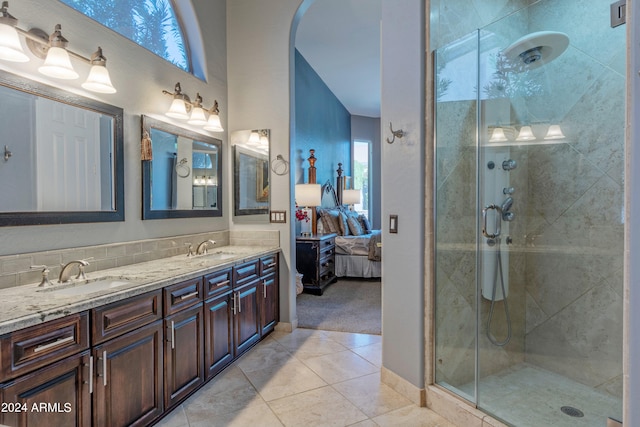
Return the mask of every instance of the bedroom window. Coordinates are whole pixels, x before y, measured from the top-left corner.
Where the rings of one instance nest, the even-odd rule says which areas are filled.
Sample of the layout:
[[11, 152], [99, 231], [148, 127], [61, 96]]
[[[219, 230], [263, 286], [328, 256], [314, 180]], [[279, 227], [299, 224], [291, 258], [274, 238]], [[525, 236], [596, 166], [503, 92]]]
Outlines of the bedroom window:
[[188, 72], [192, 73], [192, 67], [188, 49], [181, 24], [177, 17], [172, 0], [117, 0], [113, 1], [95, 0], [59, 0], [63, 3], [71, 7], [147, 49], [171, 63]]
[[370, 196], [371, 190], [370, 185], [371, 181], [369, 176], [370, 172], [371, 143], [368, 141], [354, 140], [353, 147], [353, 165], [352, 169], [353, 173], [353, 188], [357, 189], [361, 189], [362, 198], [360, 204], [355, 204], [354, 209], [359, 213], [365, 215], [370, 221], [371, 219], [369, 211], [371, 197]]

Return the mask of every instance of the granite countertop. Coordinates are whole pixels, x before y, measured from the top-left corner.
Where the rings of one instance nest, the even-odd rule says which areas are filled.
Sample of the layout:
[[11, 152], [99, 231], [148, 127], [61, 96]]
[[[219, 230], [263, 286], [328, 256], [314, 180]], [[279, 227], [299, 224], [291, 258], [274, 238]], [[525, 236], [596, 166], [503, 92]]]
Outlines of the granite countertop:
[[[88, 284], [81, 283], [57, 284], [57, 278], [49, 278], [54, 286], [46, 288], [39, 288], [37, 283], [0, 290], [0, 335], [34, 325], [141, 294], [203, 275], [218, 269], [235, 265], [254, 258], [278, 252], [279, 247], [239, 246], [221, 246], [207, 254], [190, 257], [183, 255], [87, 273]], [[118, 287], [87, 293], [73, 293], [73, 291], [55, 292], [60, 290], [75, 287], [81, 292], [80, 288], [102, 278], [121, 281]]]

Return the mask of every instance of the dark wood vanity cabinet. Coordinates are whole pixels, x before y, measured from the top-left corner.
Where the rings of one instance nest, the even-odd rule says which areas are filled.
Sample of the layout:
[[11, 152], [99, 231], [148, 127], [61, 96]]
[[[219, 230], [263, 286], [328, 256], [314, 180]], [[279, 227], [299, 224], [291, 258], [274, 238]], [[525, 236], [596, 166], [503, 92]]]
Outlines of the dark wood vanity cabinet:
[[203, 278], [197, 278], [164, 288], [165, 315], [164, 326], [165, 333], [164, 348], [164, 367], [165, 409], [169, 409], [202, 385], [205, 379], [204, 361], [203, 286]]
[[[0, 402], [12, 403], [28, 410], [0, 412], [0, 424], [15, 427], [101, 426], [110, 427], [151, 425], [274, 329], [278, 319], [278, 254], [273, 254], [160, 289], [0, 336]], [[44, 404], [41, 411], [34, 410]]]
[[[163, 348], [164, 332], [162, 316], [162, 291], [158, 290], [100, 307], [92, 311], [92, 319], [94, 323], [93, 371], [95, 375], [93, 379], [94, 396], [93, 405], [93, 425], [109, 427], [148, 425], [164, 412]], [[134, 330], [126, 326], [132, 324], [136, 325]]]
[[311, 236], [296, 238], [296, 267], [298, 272], [303, 275], [302, 281], [304, 288], [304, 292], [316, 295], [322, 295], [324, 288], [337, 280], [335, 273], [335, 240], [336, 234], [319, 234]]

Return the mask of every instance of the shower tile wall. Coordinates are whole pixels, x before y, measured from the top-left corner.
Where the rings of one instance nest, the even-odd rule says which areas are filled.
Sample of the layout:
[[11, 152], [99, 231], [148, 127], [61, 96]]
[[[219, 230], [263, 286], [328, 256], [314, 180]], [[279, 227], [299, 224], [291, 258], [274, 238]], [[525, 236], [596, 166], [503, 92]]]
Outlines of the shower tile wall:
[[[481, 377], [524, 361], [561, 374], [579, 382], [620, 397], [622, 393], [622, 299], [624, 124], [624, 26], [611, 29], [608, 20], [609, 1], [564, 0], [524, 1], [479, 1], [432, 1], [437, 13], [432, 13], [432, 48], [441, 47], [526, 6], [531, 6], [493, 26], [505, 38], [543, 30], [563, 31], [569, 35], [572, 44], [561, 57], [532, 73], [532, 78], [543, 79], [547, 92], [539, 98], [532, 97], [514, 102], [513, 118], [527, 116], [531, 122], [560, 123], [567, 138], [560, 144], [512, 148], [512, 157], [520, 163], [513, 176], [519, 192], [513, 210], [519, 214], [511, 229], [514, 242], [510, 254], [510, 307], [513, 320], [513, 342], [504, 348], [492, 347], [484, 337], [485, 324], [480, 325]], [[476, 119], [475, 101], [438, 103], [437, 130], [438, 145], [436, 177], [437, 181], [436, 332], [436, 381], [458, 386], [473, 381], [475, 349], [476, 211], [476, 168], [474, 148]], [[505, 333], [502, 305], [497, 303], [494, 323], [498, 337]], [[481, 309], [482, 323], [486, 322], [488, 302], [483, 300]], [[533, 126], [537, 135], [545, 134], [546, 126]]]

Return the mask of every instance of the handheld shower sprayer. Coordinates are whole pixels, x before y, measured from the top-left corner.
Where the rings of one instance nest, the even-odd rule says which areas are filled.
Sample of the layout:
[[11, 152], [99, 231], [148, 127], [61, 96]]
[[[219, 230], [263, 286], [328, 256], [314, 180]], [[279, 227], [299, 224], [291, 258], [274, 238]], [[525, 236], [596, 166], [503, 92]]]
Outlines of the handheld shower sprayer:
[[511, 197], [507, 197], [503, 202], [501, 206], [500, 205], [500, 210], [503, 222], [504, 221], [505, 221], [509, 222], [514, 220], [515, 218], [515, 213], [510, 211], [511, 208], [513, 204], [513, 198]]

